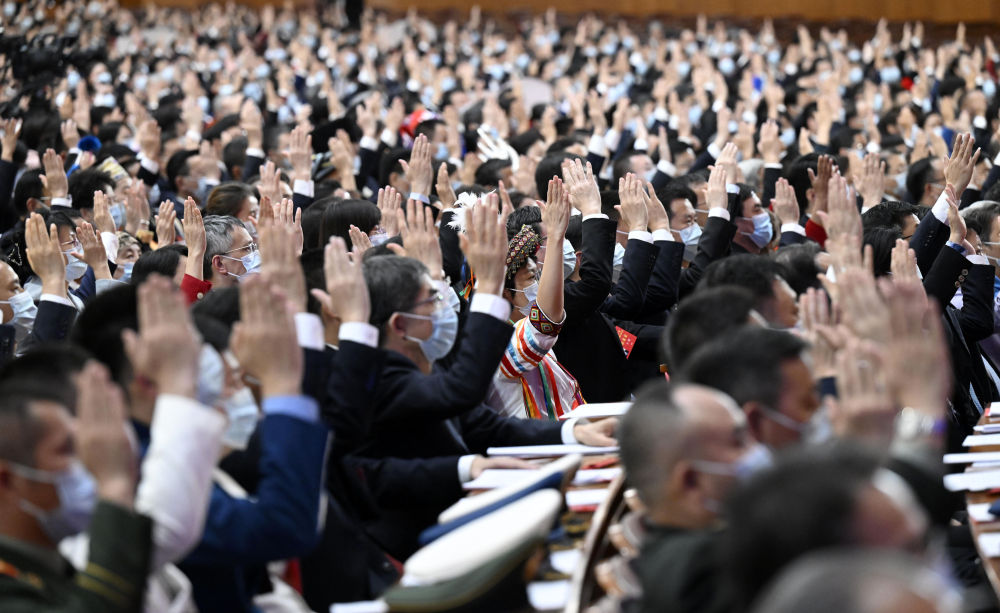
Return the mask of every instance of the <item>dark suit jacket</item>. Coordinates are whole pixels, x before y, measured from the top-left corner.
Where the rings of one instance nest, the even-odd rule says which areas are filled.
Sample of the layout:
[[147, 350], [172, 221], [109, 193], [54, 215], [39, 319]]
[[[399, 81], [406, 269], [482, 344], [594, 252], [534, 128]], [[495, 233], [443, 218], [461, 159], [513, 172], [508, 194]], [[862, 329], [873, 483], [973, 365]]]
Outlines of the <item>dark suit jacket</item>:
[[640, 580], [643, 593], [639, 610], [643, 613], [670, 611], [678, 613], [719, 613], [733, 610], [731, 598], [725, 589], [725, 579], [720, 559], [721, 540], [717, 532], [681, 530], [677, 528], [647, 525], [647, 532], [639, 557], [633, 561], [633, 567]]
[[918, 267], [923, 275], [927, 274], [933, 264], [938, 253], [946, 244], [950, 235], [950, 229], [948, 225], [941, 222], [929, 211], [921, 221], [910, 240], [909, 245], [915, 251]]
[[727, 255], [731, 249], [732, 240], [737, 230], [735, 224], [720, 217], [709, 217], [699, 241], [697, 254], [689, 266], [681, 271], [679, 290], [679, 296], [682, 298], [693, 291], [709, 264]]
[[807, 237], [796, 232], [787, 231], [780, 234], [779, 247], [784, 247], [784, 246], [801, 244], [806, 243]]
[[603, 303], [601, 311], [613, 318], [633, 319], [640, 315], [644, 305], [646, 292], [650, 282], [650, 278], [655, 266], [659, 249], [654, 244], [636, 239], [632, 239], [627, 242], [621, 273], [617, 283], [612, 287], [611, 294]]
[[39, 302], [37, 306], [38, 310], [32, 331], [25, 343], [36, 344], [63, 341], [68, 337], [70, 330], [77, 314], [77, 310], [74, 307], [47, 300]]
[[966, 340], [974, 343], [993, 335], [992, 288], [994, 271], [991, 265], [974, 265], [955, 250], [946, 246], [939, 253], [933, 265], [924, 278], [923, 285], [928, 296], [938, 302], [939, 307], [944, 311], [948, 306], [958, 288], [963, 287], [963, 307], [956, 314]]
[[662, 325], [666, 317], [666, 312], [676, 304], [678, 300], [679, 283], [682, 270], [684, 244], [676, 241], [657, 241], [656, 245], [659, 250], [646, 292], [646, 298], [639, 316], [634, 320], [638, 323], [655, 324]]

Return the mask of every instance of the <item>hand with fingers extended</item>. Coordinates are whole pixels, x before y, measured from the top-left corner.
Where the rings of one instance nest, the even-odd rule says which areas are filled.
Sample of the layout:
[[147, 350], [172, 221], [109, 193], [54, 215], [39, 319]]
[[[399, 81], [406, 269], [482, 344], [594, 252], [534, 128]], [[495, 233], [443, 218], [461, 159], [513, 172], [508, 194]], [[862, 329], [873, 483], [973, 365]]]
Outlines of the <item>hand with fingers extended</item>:
[[542, 222], [546, 230], [549, 239], [561, 241], [564, 237], [570, 220], [571, 208], [566, 190], [562, 180], [555, 176], [549, 181], [547, 198], [542, 209]]
[[161, 247], [170, 245], [174, 243], [176, 236], [175, 224], [176, 218], [176, 211], [173, 203], [169, 201], [162, 201], [156, 219], [157, 245]]
[[909, 243], [902, 239], [897, 239], [896, 243], [891, 253], [891, 262], [890, 267], [893, 280], [904, 280], [919, 279], [915, 251], [909, 247]]
[[820, 289], [810, 288], [799, 297], [799, 312], [805, 338], [810, 342], [814, 378], [818, 380], [835, 374], [835, 358], [838, 351], [842, 349], [848, 335], [845, 328], [837, 325], [826, 292]]
[[305, 312], [307, 299], [305, 277], [299, 260], [298, 241], [294, 227], [277, 224], [260, 228], [258, 239], [261, 261], [261, 271], [266, 280], [274, 287], [281, 288], [289, 303], [293, 306], [296, 313]]
[[638, 177], [629, 172], [625, 177], [620, 178], [618, 190], [621, 204], [615, 206], [621, 217], [628, 232], [639, 231], [648, 231], [648, 203], [649, 197]]
[[66, 260], [63, 254], [57, 229], [54, 223], [46, 230], [45, 222], [41, 215], [34, 213], [25, 221], [25, 239], [28, 262], [34, 272], [42, 280], [42, 293], [51, 294], [65, 298], [67, 294], [66, 283]]
[[400, 234], [399, 213], [402, 209], [402, 195], [397, 192], [391, 185], [390, 187], [380, 188], [377, 197], [377, 205], [381, 213], [380, 224], [388, 237], [390, 238]]
[[12, 163], [22, 125], [22, 119], [9, 118], [9, 119], [0, 120], [0, 130], [3, 130], [3, 136], [0, 142], [0, 147], [3, 147], [0, 151], [0, 159]]
[[780, 178], [775, 185], [775, 196], [772, 200], [771, 204], [775, 213], [778, 217], [782, 224], [789, 223], [799, 223], [801, 213], [794, 189], [785, 178]]
[[41, 178], [48, 195], [52, 198], [66, 198], [68, 195], [68, 180], [63, 165], [63, 161], [55, 151], [51, 149], [47, 149], [43, 156], [43, 166], [45, 173]]
[[429, 196], [433, 179], [431, 146], [425, 135], [421, 134], [415, 140], [410, 156], [409, 162], [400, 160], [412, 192], [425, 196]]
[[439, 165], [435, 187], [437, 195], [443, 209], [447, 209], [452, 208], [457, 200], [454, 189], [451, 184], [448, 172], [447, 164], [443, 163]]
[[578, 160], [564, 160], [562, 167], [563, 182], [569, 194], [571, 204], [585, 217], [601, 213], [601, 201], [599, 188], [593, 174], [593, 170], [589, 162], [584, 166], [582, 162]]
[[349, 237], [351, 240], [353, 252], [354, 251], [359, 255], [363, 256], [365, 252], [372, 248], [373, 245], [370, 236], [352, 224], [349, 227]]
[[185, 241], [188, 251], [187, 263], [185, 269], [185, 274], [199, 280], [204, 280], [203, 258], [207, 248], [207, 241], [203, 218], [201, 212], [193, 199], [189, 197], [185, 200], [184, 209], [183, 229]]
[[852, 268], [837, 273], [838, 305], [843, 315], [844, 322], [856, 337], [878, 343], [886, 343], [890, 331], [889, 322], [890, 314], [877, 288], [875, 279], [871, 271], [860, 268]]
[[327, 291], [316, 289], [312, 290], [313, 296], [320, 301], [328, 312], [340, 319], [342, 323], [351, 322], [368, 323], [371, 311], [369, 294], [364, 277], [360, 253], [355, 250], [353, 259], [347, 252], [345, 242], [339, 237], [331, 237], [329, 244], [325, 247], [324, 258], [324, 272]]
[[88, 223], [88, 222], [82, 221], [77, 229], [77, 237], [81, 245], [82, 251], [74, 251], [70, 255], [85, 262], [93, 271], [97, 280], [104, 280], [112, 278], [105, 248], [98, 232]]
[[827, 210], [827, 197], [829, 186], [829, 182], [834, 173], [835, 166], [832, 157], [828, 155], [820, 155], [817, 164], [817, 171], [814, 173], [810, 167], [807, 172], [812, 185], [814, 195], [813, 199], [810, 203], [810, 213], [815, 213]]
[[300, 125], [293, 129], [290, 134], [290, 140], [288, 158], [293, 170], [292, 175], [293, 180], [298, 180], [307, 181], [311, 180], [312, 160], [312, 149], [311, 136], [305, 126]]
[[870, 153], [865, 156], [863, 163], [863, 170], [859, 190], [862, 197], [863, 205], [863, 209], [868, 209], [881, 203], [884, 195], [885, 177], [886, 163], [879, 158], [878, 154]]
[[725, 168], [719, 165], [711, 167], [706, 190], [706, 204], [711, 209], [715, 209], [720, 208], [729, 211], [728, 195], [726, 186], [728, 177]]
[[413, 200], [408, 200], [405, 209], [400, 208], [397, 212], [397, 226], [401, 229], [400, 233], [407, 255], [421, 261], [427, 268], [432, 278], [436, 280], [443, 278], [443, 259], [437, 229], [430, 211], [423, 203]]
[[839, 237], [844, 236], [857, 239], [859, 243], [862, 236], [862, 226], [861, 217], [856, 204], [856, 198], [853, 188], [849, 188], [846, 179], [838, 174], [835, 174], [829, 178], [827, 193], [828, 211], [817, 211], [817, 215], [821, 219], [828, 237]]
[[828, 398], [833, 428], [837, 436], [857, 439], [883, 448], [888, 446], [892, 439], [897, 412], [888, 383], [886, 370], [882, 363], [880, 353], [872, 343], [851, 338], [846, 345], [838, 354], [836, 360], [836, 379], [838, 395], [836, 399]]
[[122, 341], [133, 372], [154, 384], [158, 393], [175, 394], [191, 398], [196, 397], [196, 385], [200, 352], [202, 345], [181, 292], [174, 287], [168, 278], [158, 275], [152, 275], [137, 290], [138, 331], [126, 330], [122, 332]]
[[506, 275], [506, 260], [508, 245], [506, 229], [506, 218], [502, 215], [497, 216], [498, 204], [498, 197], [494, 192], [484, 196], [484, 203], [474, 205], [466, 213], [466, 231], [460, 237], [461, 248], [471, 269], [477, 280], [476, 290], [486, 294], [501, 295]]
[[976, 164], [982, 152], [975, 145], [975, 138], [970, 134], [960, 134], [956, 136], [951, 155], [946, 162], [944, 169], [944, 176], [946, 183], [952, 185], [956, 194], [960, 196], [968, 186], [972, 178]]
[[261, 381], [261, 392], [264, 397], [285, 396], [295, 396], [300, 394], [303, 369], [303, 353], [298, 344], [294, 319], [294, 309], [281, 289], [273, 286], [261, 275], [255, 275], [240, 285], [240, 320], [234, 326], [230, 347], [243, 370]]
[[150, 209], [145, 186], [141, 181], [134, 181], [132, 185], [125, 190], [126, 198], [125, 204], [126, 210], [126, 218], [125, 231], [129, 234], [135, 236], [138, 231], [144, 229], [148, 228], [150, 216]]
[[73, 432], [74, 446], [79, 460], [95, 479], [98, 497], [126, 509], [132, 509], [135, 493], [137, 457], [127, 429], [128, 412], [123, 391], [112, 382], [107, 368], [95, 361], [88, 361], [77, 379], [76, 419]]
[[655, 189], [649, 181], [643, 181], [648, 198], [646, 202], [647, 206], [647, 213], [649, 229], [652, 233], [658, 230], [667, 230], [667, 240], [674, 240], [673, 235], [670, 231], [670, 222], [664, 206], [660, 200], [656, 195]]

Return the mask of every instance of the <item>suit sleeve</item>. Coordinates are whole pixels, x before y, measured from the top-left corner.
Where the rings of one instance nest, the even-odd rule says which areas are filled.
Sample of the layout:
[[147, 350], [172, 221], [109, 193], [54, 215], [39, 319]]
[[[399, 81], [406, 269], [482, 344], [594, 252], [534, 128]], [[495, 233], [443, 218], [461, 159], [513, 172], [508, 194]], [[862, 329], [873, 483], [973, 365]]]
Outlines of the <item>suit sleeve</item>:
[[487, 449], [492, 446], [562, 444], [561, 433], [563, 422], [506, 417], [482, 405], [480, 405], [462, 415], [459, 419], [462, 429], [462, 437], [472, 453], [485, 454]]
[[67, 338], [77, 313], [75, 307], [48, 300], [41, 300], [38, 305], [38, 309], [32, 331], [29, 337], [29, 342], [33, 344], [39, 343], [63, 341]]
[[613, 221], [598, 218], [585, 220], [582, 225], [582, 257], [580, 267], [580, 281], [566, 282], [564, 290], [564, 305], [567, 323], [582, 321], [599, 309], [611, 290], [613, 254], [614, 250], [616, 225]]
[[977, 342], [990, 337], [994, 332], [992, 307], [993, 303], [992, 284], [993, 276], [993, 267], [986, 265], [972, 265], [965, 259], [965, 267], [962, 272], [965, 279], [962, 285], [963, 293], [963, 306], [959, 315], [959, 320], [963, 334], [969, 342]]
[[[340, 453], [348, 453], [367, 438], [370, 429], [373, 412], [371, 406], [384, 364], [384, 353], [375, 348], [356, 342], [342, 340], [334, 357], [327, 379], [318, 382], [325, 387], [325, 396], [318, 398], [323, 418], [333, 432], [336, 439], [335, 449]], [[326, 355], [321, 352], [307, 350], [306, 353], [325, 362]]]
[[648, 316], [664, 312], [671, 308], [678, 301], [678, 292], [684, 252], [684, 244], [674, 241], [659, 241], [655, 244], [659, 250], [646, 292], [646, 296], [642, 311], [643, 315]]
[[259, 175], [260, 169], [264, 163], [264, 159], [260, 157], [251, 155], [247, 155], [242, 170], [241, 177], [243, 182], [248, 183], [250, 178]]
[[427, 376], [415, 368], [386, 369], [377, 386], [379, 398], [385, 400], [378, 404], [375, 419], [378, 425], [409, 420], [441, 419], [456, 416], [482, 401], [485, 397], [512, 333], [511, 325], [485, 313], [471, 312], [461, 333], [461, 343], [455, 358], [447, 368], [438, 367]]
[[806, 242], [807, 237], [797, 232], [787, 231], [780, 234], [779, 247], [802, 244]]
[[781, 168], [774, 168], [765, 166], [763, 175], [762, 196], [762, 203], [765, 208], [769, 208], [772, 200], [775, 196], [776, 192], [776, 184], [781, 176]]
[[647, 289], [657, 258], [658, 249], [654, 244], [638, 239], [630, 239], [627, 244], [621, 274], [617, 283], [612, 287], [611, 295], [606, 298], [601, 308], [604, 313], [614, 318], [633, 319], [639, 316], [644, 304]]
[[458, 473], [459, 456], [405, 459], [399, 458], [374, 458], [347, 456], [342, 461], [347, 470], [363, 481], [367, 492], [380, 509], [411, 509], [415, 500], [420, 500], [421, 506], [448, 506], [462, 496], [463, 492]]
[[947, 242], [950, 232], [948, 226], [936, 218], [933, 213], [929, 212], [924, 216], [910, 240], [910, 247], [915, 251], [918, 267], [923, 275], [927, 275], [938, 254]]
[[947, 247], [940, 250], [931, 267], [924, 275], [923, 285], [928, 297], [935, 300], [942, 311], [946, 309], [968, 272], [969, 263], [964, 256], [953, 249]]
[[261, 425], [261, 479], [255, 499], [236, 498], [225, 493], [217, 486], [213, 490], [203, 537], [197, 548], [185, 559], [193, 564], [262, 564], [305, 554], [315, 546], [320, 536], [319, 523], [323, 478], [328, 432], [324, 426], [286, 415], [267, 415]]
[[692, 291], [700, 280], [705, 270], [712, 262], [725, 256], [730, 251], [730, 244], [736, 232], [736, 226], [725, 218], [709, 216], [702, 235], [699, 241], [698, 252], [694, 259], [687, 268], [681, 271], [679, 294], [682, 298]]
[[11, 200], [14, 187], [14, 181], [16, 174], [16, 166], [11, 162], [0, 160], [0, 231], [5, 231], [13, 227], [17, 222], [18, 214], [14, 211]]

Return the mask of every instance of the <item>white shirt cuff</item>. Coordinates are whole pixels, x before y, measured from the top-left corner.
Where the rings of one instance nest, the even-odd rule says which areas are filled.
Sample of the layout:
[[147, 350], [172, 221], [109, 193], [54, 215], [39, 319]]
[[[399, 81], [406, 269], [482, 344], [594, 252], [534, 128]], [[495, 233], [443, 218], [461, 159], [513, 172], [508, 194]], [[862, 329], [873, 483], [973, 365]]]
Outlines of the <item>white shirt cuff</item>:
[[372, 151], [377, 151], [379, 147], [378, 142], [376, 139], [367, 136], [363, 136], [360, 142], [360, 147], [367, 150]]
[[944, 224], [948, 224], [948, 214], [949, 204], [948, 204], [946, 195], [943, 191], [933, 206], [931, 211], [935, 218]]
[[309, 197], [314, 197], [314, 182], [310, 180], [306, 180], [296, 179], [293, 184], [293, 192], [302, 195]]
[[246, 157], [253, 157], [261, 159], [265, 159], [265, 154], [263, 150], [259, 148], [248, 148], [246, 151]]
[[708, 217], [721, 217], [727, 221], [731, 221], [731, 217], [729, 212], [727, 209], [719, 207], [714, 207], [709, 210]]
[[648, 141], [644, 139], [636, 139], [633, 145], [633, 149], [637, 151], [648, 151]]
[[397, 135], [392, 131], [388, 129], [384, 129], [380, 136], [381, 141], [387, 145], [391, 147], [395, 147], [398, 141]]
[[798, 223], [794, 222], [783, 223], [780, 229], [781, 233], [790, 232], [796, 233], [806, 237], [806, 234], [803, 226]]
[[976, 265], [990, 265], [989, 261], [985, 255], [979, 254], [971, 254], [966, 256], [966, 258], [971, 264]]
[[148, 171], [153, 174], [158, 174], [159, 170], [159, 164], [155, 161], [140, 153], [138, 157], [141, 166]]
[[619, 142], [620, 135], [614, 128], [608, 130], [604, 137], [604, 139], [606, 146], [609, 150], [616, 150]]
[[459, 458], [457, 466], [458, 472], [458, 476], [460, 483], [466, 483], [472, 480], [471, 471], [472, 462], [479, 456], [473, 455], [467, 455]]
[[119, 246], [118, 238], [116, 234], [111, 232], [101, 232], [101, 239], [106, 251], [107, 258], [109, 262], [116, 263]]
[[586, 221], [592, 219], [601, 219], [608, 220], [609, 218], [607, 215], [601, 213], [597, 214], [593, 214], [582, 217], [582, 221]]
[[39, 301], [46, 301], [53, 302], [67, 306], [76, 308], [72, 301], [65, 297], [55, 295], [46, 293], [41, 295]]
[[598, 134], [593, 134], [590, 139], [588, 146], [588, 152], [604, 157], [606, 154], [606, 149], [604, 137]]
[[653, 240], [653, 237], [651, 233], [647, 231], [630, 231], [628, 234], [628, 240], [638, 240], [652, 244]]
[[579, 420], [577, 419], [569, 419], [564, 422], [561, 431], [561, 439], [564, 444], [578, 444], [579, 441], [575, 438], [574, 429]]
[[379, 333], [378, 328], [370, 324], [363, 322], [345, 322], [340, 325], [338, 336], [340, 341], [350, 341], [366, 345], [377, 349], [379, 340]]
[[673, 241], [673, 236], [670, 230], [664, 229], [653, 230], [652, 235], [653, 243], [661, 241]]
[[506, 322], [510, 316], [511, 306], [508, 301], [497, 295], [476, 292], [473, 296], [470, 307], [470, 312], [487, 314], [501, 321]]
[[[707, 151], [713, 159], [717, 159], [721, 153], [721, 149], [714, 141], [708, 146]], [[720, 126], [720, 130], [722, 129]]]
[[767, 169], [775, 169], [780, 170], [783, 168], [781, 163], [766, 163], [764, 167]]
[[994, 165], [999, 164], [1000, 164], [1000, 153], [998, 153], [996, 157], [995, 157], [993, 161]]
[[322, 351], [325, 346], [323, 322], [320, 317], [312, 313], [295, 313], [294, 319], [299, 346], [303, 348]]
[[53, 197], [51, 201], [51, 207], [63, 207], [70, 208], [72, 205], [72, 198], [68, 196], [66, 197]]
[[669, 161], [665, 160], [660, 160], [657, 164], [656, 168], [665, 175], [672, 176], [676, 175], [676, 168], [674, 164]]

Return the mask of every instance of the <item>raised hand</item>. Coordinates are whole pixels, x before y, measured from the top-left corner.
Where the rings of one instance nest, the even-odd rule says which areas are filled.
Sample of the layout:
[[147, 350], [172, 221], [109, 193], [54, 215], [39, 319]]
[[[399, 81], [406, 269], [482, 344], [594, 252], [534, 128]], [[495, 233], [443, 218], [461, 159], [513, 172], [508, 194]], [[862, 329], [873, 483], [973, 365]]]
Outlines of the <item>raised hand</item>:
[[722, 148], [720, 155], [716, 161], [716, 166], [721, 166], [726, 170], [727, 180], [730, 182], [738, 182], [741, 178], [741, 174], [737, 162], [737, 156], [739, 149], [735, 143], [729, 142]]
[[817, 171], [814, 173], [812, 169], [808, 169], [808, 175], [812, 184], [814, 195], [814, 200], [810, 203], [811, 207], [810, 212], [814, 213], [827, 210], [827, 197], [829, 180], [833, 176], [834, 168], [833, 157], [826, 155], [820, 155], [817, 164]]
[[3, 136], [0, 142], [0, 146], [2, 146], [2, 152], [0, 152], [0, 159], [9, 162], [13, 161], [13, 157], [15, 152], [22, 125], [22, 120], [11, 118], [10, 119], [0, 120], [0, 130], [3, 130]]
[[890, 331], [890, 313], [876, 287], [875, 279], [870, 271], [859, 268], [850, 268], [838, 273], [837, 281], [838, 295], [838, 304], [843, 314], [845, 324], [857, 337], [878, 343], [887, 342]]
[[258, 240], [261, 257], [261, 272], [269, 283], [274, 287], [280, 287], [297, 314], [305, 311], [307, 299], [305, 278], [299, 259], [300, 247], [300, 232], [296, 232], [295, 226], [281, 223], [259, 228]]
[[165, 276], [152, 275], [137, 289], [138, 331], [123, 330], [122, 341], [132, 369], [136, 374], [152, 382], [160, 393], [175, 394], [195, 398], [199, 356], [202, 344], [193, 324], [183, 296]]
[[36, 213], [32, 213], [25, 223], [25, 239], [28, 262], [34, 272], [42, 281], [42, 292], [66, 298], [66, 261], [62, 251], [57, 229], [54, 223], [46, 230], [44, 218]]
[[554, 176], [549, 182], [547, 198], [542, 209], [542, 222], [546, 229], [549, 239], [562, 241], [568, 226], [571, 212], [568, 195], [562, 180]]
[[799, 297], [799, 311], [804, 332], [803, 336], [810, 342], [813, 361], [813, 375], [816, 380], [835, 375], [835, 355], [843, 346], [848, 336], [844, 327], [837, 326], [825, 291], [813, 288], [809, 289]]
[[125, 231], [129, 234], [135, 236], [140, 229], [147, 229], [150, 217], [150, 209], [148, 199], [146, 195], [145, 185], [140, 181], [134, 181], [132, 185], [125, 190], [126, 198], [125, 204], [126, 208], [126, 220]]
[[721, 208], [728, 211], [728, 197], [726, 189], [727, 177], [726, 169], [722, 165], [711, 166], [706, 190], [706, 203], [709, 209]]
[[174, 223], [176, 219], [176, 211], [172, 202], [168, 201], [162, 201], [156, 219], [157, 243], [160, 246], [167, 246], [174, 243], [176, 233]]
[[117, 229], [110, 211], [110, 207], [106, 195], [103, 191], [94, 191], [94, 206], [93, 210], [94, 224], [100, 233], [104, 232], [115, 233]]
[[884, 161], [881, 161], [878, 155], [873, 153], [868, 153], [864, 158], [862, 175], [859, 190], [863, 200], [863, 207], [865, 210], [880, 204], [884, 195], [885, 173], [886, 166]]
[[135, 495], [136, 467], [137, 459], [133, 446], [126, 429], [128, 416], [123, 391], [111, 381], [107, 368], [95, 361], [88, 361], [77, 380], [76, 422], [73, 433], [75, 449], [80, 460], [96, 481], [99, 498], [116, 504], [126, 509], [131, 509]]
[[775, 164], [780, 163], [783, 146], [779, 138], [779, 129], [776, 121], [770, 120], [761, 126], [758, 144], [758, 149], [766, 164]]
[[312, 295], [323, 304], [324, 308], [343, 322], [357, 322], [368, 323], [370, 315], [370, 299], [363, 273], [360, 254], [356, 250], [353, 258], [348, 255], [344, 241], [339, 237], [331, 237], [329, 244], [324, 249], [324, 270], [326, 285], [326, 291], [316, 289], [312, 290]]
[[648, 227], [648, 205], [649, 197], [638, 178], [633, 173], [629, 173], [619, 180], [619, 195], [621, 204], [614, 207], [622, 217], [629, 232], [636, 231], [646, 231]]
[[585, 168], [579, 159], [574, 160], [564, 160], [562, 167], [564, 184], [568, 191], [572, 206], [579, 210], [584, 217], [601, 212], [601, 201], [599, 189], [593, 174], [592, 166], [588, 163]]
[[454, 189], [451, 184], [446, 162], [439, 165], [435, 186], [438, 197], [441, 204], [441, 208], [446, 209], [452, 208], [457, 200]]
[[68, 182], [66, 174], [63, 167], [63, 162], [53, 149], [47, 149], [43, 156], [43, 165], [45, 172], [41, 179], [49, 196], [53, 198], [65, 198], [68, 194]]
[[415, 139], [409, 162], [400, 161], [412, 191], [425, 196], [429, 195], [432, 181], [432, 154], [430, 144], [425, 135], [421, 134]]
[[944, 195], [948, 204], [948, 224], [950, 228], [950, 241], [963, 246], [966, 254], [974, 254], [975, 250], [967, 239], [967, 228], [965, 220], [959, 213], [959, 203], [957, 194], [953, 186], [949, 183], [944, 191]]
[[[669, 218], [662, 203], [656, 195], [655, 190], [650, 182], [644, 180], [644, 186], [649, 197], [646, 202], [647, 206], [647, 213], [649, 226], [649, 230], [653, 232], [657, 230], [670, 230], [669, 222]], [[672, 232], [668, 232], [668, 240], [674, 240]]]
[[261, 381], [261, 393], [265, 397], [300, 395], [303, 367], [303, 356], [297, 340], [292, 307], [281, 290], [272, 287], [262, 275], [255, 275], [240, 285], [240, 321], [234, 325], [230, 346], [242, 369]]
[[505, 216], [497, 216], [498, 198], [495, 193], [484, 195], [485, 204], [476, 204], [466, 211], [466, 232], [460, 236], [461, 248], [477, 280], [477, 290], [486, 294], [501, 295], [506, 273], [506, 258], [508, 245]]
[[401, 207], [396, 214], [397, 225], [401, 230], [401, 235], [407, 255], [420, 261], [427, 267], [432, 279], [443, 279], [443, 267], [441, 250], [436, 227], [432, 216], [423, 203], [413, 200], [407, 200], [405, 215]]
[[312, 156], [312, 149], [311, 136], [305, 126], [300, 125], [296, 127], [291, 131], [288, 158], [292, 166], [293, 172], [292, 176], [293, 180], [309, 181], [311, 178]]
[[775, 196], [772, 200], [771, 204], [775, 213], [778, 217], [782, 224], [787, 223], [799, 223], [801, 213], [794, 189], [785, 178], [780, 178], [775, 186]]
[[137, 139], [140, 147], [140, 152], [147, 158], [155, 162], [159, 161], [161, 153], [161, 129], [155, 120], [150, 119], [143, 122], [139, 127], [137, 135]]
[[400, 233], [400, 228], [398, 215], [402, 208], [402, 195], [397, 192], [392, 186], [379, 189], [377, 200], [377, 205], [381, 213], [381, 217], [380, 224], [382, 228], [390, 238]]
[[362, 255], [373, 246], [370, 237], [364, 232], [352, 224], [349, 227], [349, 237], [352, 243], [353, 251], [359, 255]]
[[851, 339], [836, 357], [836, 377], [838, 397], [826, 399], [831, 408], [831, 420], [835, 433], [840, 436], [861, 439], [873, 445], [886, 446], [891, 442], [897, 411], [887, 381], [887, 376], [879, 355], [871, 343]]
[[891, 271], [894, 281], [899, 280], [907, 280], [918, 279], [915, 251], [909, 247], [909, 243], [901, 239], [897, 239], [896, 244], [891, 253]]
[[185, 200], [184, 209], [183, 229], [186, 247], [189, 249], [185, 271], [186, 275], [202, 281], [204, 276], [203, 260], [207, 246], [207, 240], [202, 215], [193, 199], [189, 197]]
[[954, 187], [955, 193], [960, 195], [969, 185], [977, 162], [981, 153], [981, 149], [975, 148], [975, 140], [971, 134], [958, 134], [955, 139], [951, 156], [947, 161], [944, 168], [944, 175], [946, 182]]
[[240, 127], [246, 135], [248, 143], [248, 148], [262, 149], [263, 145], [263, 122], [261, 114], [255, 103], [251, 99], [247, 99], [240, 108]]
[[99, 234], [88, 222], [82, 221], [77, 229], [77, 235], [82, 248], [82, 253], [78, 251], [72, 252], [71, 255], [85, 262], [94, 272], [96, 280], [112, 279], [107, 258], [107, 254]]
[[265, 208], [263, 204], [265, 196], [271, 203], [280, 202], [281, 196], [281, 181], [280, 174], [272, 161], [269, 160], [261, 166], [260, 173], [260, 183], [259, 190], [261, 197], [261, 211]]
[[61, 123], [61, 135], [64, 143], [67, 147], [67, 149], [74, 149], [78, 144], [80, 137], [76, 122], [72, 119], [69, 119]]
[[300, 255], [303, 249], [304, 237], [301, 222], [302, 209], [296, 209], [291, 199], [283, 198], [279, 204], [273, 208], [274, 218], [274, 223], [290, 229], [295, 240], [296, 255]]
[[836, 173], [828, 179], [826, 199], [829, 211], [817, 211], [817, 215], [822, 221], [828, 237], [849, 237], [854, 240], [860, 245], [862, 233], [862, 225], [861, 218], [856, 205], [856, 200], [853, 188], [849, 188], [846, 179]]

